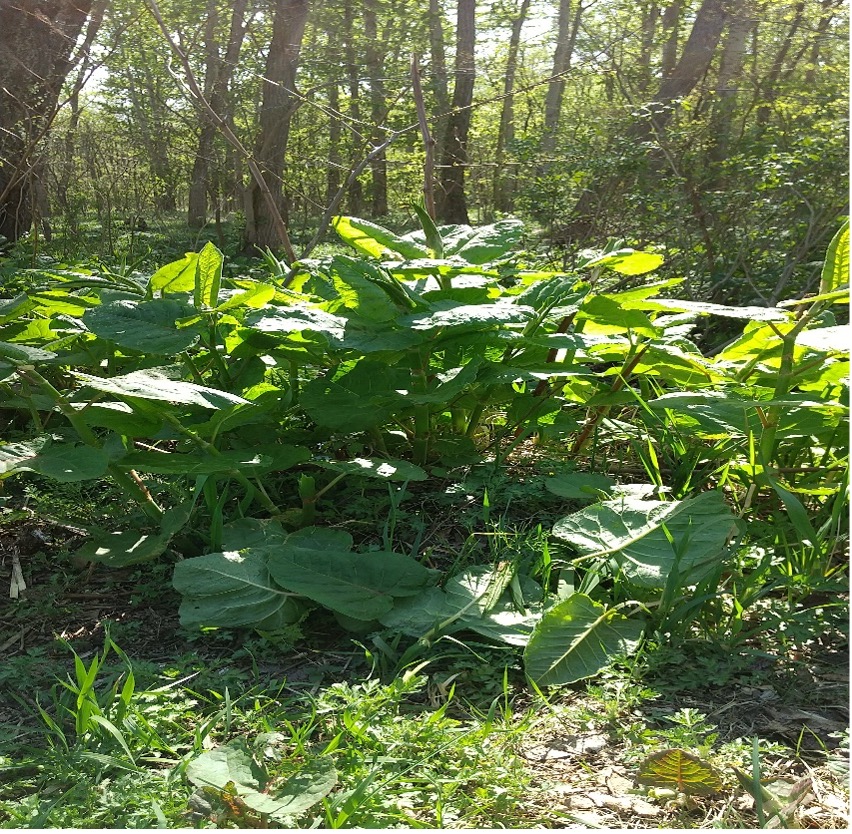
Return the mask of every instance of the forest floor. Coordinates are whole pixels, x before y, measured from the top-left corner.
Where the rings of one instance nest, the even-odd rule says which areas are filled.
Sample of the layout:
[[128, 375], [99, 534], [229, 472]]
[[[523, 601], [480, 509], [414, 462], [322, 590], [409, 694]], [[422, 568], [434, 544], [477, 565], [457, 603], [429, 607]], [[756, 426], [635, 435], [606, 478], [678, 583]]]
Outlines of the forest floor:
[[[323, 800], [325, 816], [301, 816], [302, 825], [338, 827], [757, 828], [787, 826], [846, 829], [848, 818], [848, 661], [846, 640], [820, 607], [810, 607], [810, 620], [778, 617], [779, 629], [765, 632], [760, 642], [733, 648], [700, 642], [651, 646], [640, 658], [593, 681], [534, 695], [526, 685], [518, 660], [481, 644], [448, 644], [410, 674], [389, 675], [374, 650], [318, 616], [301, 625], [302, 639], [272, 645], [249, 631], [189, 633], [177, 623], [178, 596], [170, 587], [170, 565], [159, 564], [113, 571], [99, 566], [78, 569], [56, 557], [73, 543], [75, 531], [32, 518], [0, 527], [0, 579], [5, 597], [14, 564], [20, 564], [27, 589], [0, 609], [0, 827], [181, 827], [186, 825], [257, 827], [259, 820], [198, 809], [184, 777], [186, 761], [226, 739], [280, 731], [290, 752], [326, 745], [337, 729], [338, 794]], [[103, 650], [106, 633], [127, 657], [103, 663], [92, 690], [104, 710], [132, 665], [135, 731], [127, 730], [135, 766], [122, 765], [110, 738], [91, 729], [73, 733], [80, 709], [56, 681], [75, 681], [75, 653], [87, 669]], [[671, 747], [683, 749], [711, 761], [723, 778], [724, 790], [701, 798], [635, 786], [641, 761]], [[735, 775], [751, 778], [755, 748], [766, 793], [759, 806]]]

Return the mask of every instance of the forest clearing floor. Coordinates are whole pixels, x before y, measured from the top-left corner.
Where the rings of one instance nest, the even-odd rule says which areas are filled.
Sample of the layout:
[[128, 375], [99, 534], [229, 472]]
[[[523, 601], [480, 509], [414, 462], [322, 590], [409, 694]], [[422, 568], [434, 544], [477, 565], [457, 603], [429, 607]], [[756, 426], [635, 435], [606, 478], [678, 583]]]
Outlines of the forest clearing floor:
[[[170, 566], [161, 564], [122, 569], [58, 567], [52, 554], [74, 533], [32, 521], [1, 529], [0, 576], [5, 597], [15, 560], [26, 578], [26, 591], [0, 608], [0, 827], [262, 827], [267, 823], [222, 796], [221, 808], [186, 783], [186, 764], [196, 756], [233, 738], [244, 738], [275, 776], [286, 775], [313, 753], [333, 756], [338, 787], [297, 821], [304, 827], [715, 828], [799, 827], [846, 829], [848, 818], [848, 660], [845, 636], [817, 611], [791, 635], [791, 620], [753, 642], [732, 648], [699, 641], [656, 646], [593, 681], [534, 695], [526, 685], [517, 656], [479, 643], [444, 642], [409, 672], [389, 672], [366, 637], [362, 644], [320, 616], [301, 623], [302, 638], [273, 645], [249, 631], [190, 634], [177, 623], [178, 595], [170, 588]], [[636, 786], [635, 778], [644, 759], [676, 747], [714, 764], [725, 789], [706, 797]], [[123, 744], [100, 724], [81, 724], [81, 705], [92, 698], [105, 718], [120, 719]], [[766, 793], [759, 809], [732, 770], [751, 776], [755, 748]], [[99, 659], [90, 694], [80, 694], [80, 660], [88, 670]], [[102, 657], [106, 634], [124, 653]]]

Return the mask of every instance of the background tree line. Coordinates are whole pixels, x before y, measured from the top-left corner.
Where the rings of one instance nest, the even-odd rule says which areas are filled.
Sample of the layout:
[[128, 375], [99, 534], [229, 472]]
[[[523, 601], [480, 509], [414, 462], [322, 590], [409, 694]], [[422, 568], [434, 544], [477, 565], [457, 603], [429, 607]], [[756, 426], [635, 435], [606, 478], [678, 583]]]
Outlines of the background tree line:
[[[56, 234], [71, 235], [93, 217], [104, 228], [182, 214], [190, 228], [217, 228], [226, 215], [240, 219], [241, 246], [299, 251], [330, 206], [398, 228], [411, 225], [411, 203], [422, 199], [427, 150], [434, 167], [435, 214], [444, 223], [474, 223], [513, 213], [532, 220], [544, 239], [574, 250], [616, 237], [665, 248], [670, 266], [686, 275], [695, 298], [772, 304], [789, 292], [811, 290], [818, 280], [820, 256], [847, 207], [847, 12], [842, 0], [556, 0], [430, 1], [392, 0], [160, 0], [159, 5], [131, 0], [0, 0], [0, 42], [8, 59], [0, 73], [0, 234], [11, 241], [44, 231], [47, 219]], [[418, 121], [417, 80], [426, 116]]]

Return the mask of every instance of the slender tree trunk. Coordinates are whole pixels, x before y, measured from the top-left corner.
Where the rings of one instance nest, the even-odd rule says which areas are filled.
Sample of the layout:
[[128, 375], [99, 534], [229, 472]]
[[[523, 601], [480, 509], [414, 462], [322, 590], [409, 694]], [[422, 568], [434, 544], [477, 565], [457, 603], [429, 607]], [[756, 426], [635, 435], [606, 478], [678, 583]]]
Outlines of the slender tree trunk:
[[749, 40], [755, 24], [751, 0], [737, 0], [730, 6], [730, 19], [722, 51], [716, 85], [716, 95], [711, 118], [713, 142], [710, 151], [711, 161], [718, 163], [724, 161], [728, 155], [739, 89], [743, 81], [743, 73]]
[[668, 33], [663, 45], [661, 59], [661, 73], [663, 78], [670, 76], [677, 63], [680, 21], [682, 8], [682, 0], [674, 0], [665, 9], [662, 16], [662, 29]]
[[468, 161], [467, 149], [475, 78], [475, 14], [476, 0], [458, 0], [456, 60], [452, 110], [447, 126], [444, 142], [437, 211], [442, 222], [467, 224], [469, 221], [465, 189], [465, 167]]
[[547, 155], [551, 154], [555, 147], [562, 107], [565, 85], [564, 75], [570, 67], [583, 9], [582, 0], [578, 0], [572, 21], [571, 15], [570, 0], [560, 0], [558, 15], [558, 31], [550, 82], [546, 93], [542, 150]]
[[[364, 28], [367, 47], [366, 57], [370, 86], [371, 119], [374, 129], [372, 143], [374, 147], [380, 146], [384, 140], [381, 124], [387, 114], [387, 106], [385, 84], [382, 71], [386, 50], [386, 44], [379, 41], [377, 20], [378, 0], [364, 0]], [[372, 176], [371, 205], [372, 217], [382, 217], [388, 213], [387, 175], [387, 154], [383, 151], [374, 157], [370, 164]]]
[[443, 145], [446, 134], [446, 127], [450, 112], [450, 99], [444, 40], [443, 14], [440, 0], [429, 0], [428, 15], [428, 25], [431, 65], [428, 75], [428, 86], [434, 98], [435, 111], [433, 115], [431, 132], [435, 142], [435, 157], [439, 160], [443, 158]]
[[63, 154], [62, 171], [57, 180], [57, 199], [66, 215], [70, 210], [68, 191], [73, 173], [77, 131], [81, 117], [80, 94], [89, 76], [92, 65], [91, 47], [100, 29], [109, 0], [96, 0], [92, 8], [83, 42], [78, 50], [81, 56], [80, 63], [68, 98], [70, 113], [68, 124], [63, 143]]
[[[295, 82], [308, 11], [308, 0], [277, 0], [274, 7], [273, 32], [264, 72], [263, 93], [259, 119], [260, 127], [254, 158], [263, 175], [263, 179], [282, 214], [286, 216], [282, 177], [295, 99]], [[245, 248], [279, 248], [283, 243], [259, 185], [252, 179], [245, 196], [246, 215]]]
[[[344, 0], [343, 5], [344, 31], [344, 52], [349, 92], [349, 101], [348, 114], [352, 123], [353, 131], [357, 132], [361, 126], [360, 89], [359, 68], [355, 48], [355, 17], [353, 7], [353, 0]], [[363, 184], [357, 177], [351, 184], [348, 190], [347, 201], [350, 215], [361, 216], [364, 208]], [[361, 147], [356, 140], [359, 134], [351, 133], [350, 163], [353, 168], [361, 155]]]
[[[218, 25], [217, 0], [210, 0], [208, 8], [205, 30], [205, 42], [207, 57], [204, 93], [212, 109], [226, 122], [230, 116], [230, 82], [239, 58], [246, 29], [245, 18], [248, 0], [234, 0], [228, 40], [224, 55], [220, 55], [219, 45], [216, 39], [216, 29]], [[199, 228], [207, 222], [208, 195], [220, 193], [221, 185], [218, 177], [211, 176], [210, 168], [213, 161], [217, 128], [211, 119], [202, 111], [198, 142], [189, 189], [188, 224], [191, 228]]]
[[32, 221], [32, 201], [29, 177], [36, 159], [36, 147], [54, 117], [62, 85], [73, 65], [71, 56], [93, 5], [92, 0], [44, 0], [36, 5], [18, 0], [0, 0], [0, 90], [0, 234], [13, 241], [29, 231]]
[[531, 0], [523, 0], [512, 23], [504, 80], [503, 100], [494, 161], [495, 168], [493, 202], [496, 211], [507, 212], [512, 210], [514, 186], [514, 178], [508, 171], [504, 171], [504, 161], [506, 148], [514, 140], [514, 90], [517, 68], [521, 34], [529, 9]]
[[651, 59], [656, 36], [657, 25], [660, 19], [661, 10], [658, 4], [652, 0], [643, 7], [642, 14], [642, 32], [639, 59], [638, 63], [639, 77], [637, 86], [640, 93], [645, 93], [650, 85], [652, 75], [651, 68]]
[[341, 187], [342, 162], [341, 143], [341, 122], [338, 114], [340, 105], [338, 83], [334, 81], [328, 85], [328, 100], [330, 112], [328, 164], [326, 182], [326, 205], [330, 204]]

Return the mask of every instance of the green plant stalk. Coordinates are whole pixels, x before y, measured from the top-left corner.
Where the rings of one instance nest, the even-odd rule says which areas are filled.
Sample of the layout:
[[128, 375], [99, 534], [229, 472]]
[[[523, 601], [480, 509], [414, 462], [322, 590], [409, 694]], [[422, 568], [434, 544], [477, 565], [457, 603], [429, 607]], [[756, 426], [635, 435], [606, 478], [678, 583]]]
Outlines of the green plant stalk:
[[[49, 381], [36, 371], [33, 366], [23, 365], [18, 367], [18, 374], [32, 384], [38, 386], [50, 397], [86, 445], [99, 449], [101, 445], [98, 438], [67, 400]], [[163, 512], [150, 493], [138, 479], [134, 479], [131, 474], [125, 473], [113, 464], [109, 464], [107, 471], [122, 491], [138, 503], [140, 507], [151, 520], [158, 522], [162, 519]]]
[[[796, 339], [812, 320], [826, 308], [826, 302], [813, 304], [798, 320], [792, 329], [785, 334], [780, 332], [771, 321], [767, 323], [782, 341], [781, 361], [773, 395], [774, 401], [782, 400], [794, 386], [795, 371], [793, 365]], [[768, 467], [775, 458], [777, 443], [777, 432], [783, 407], [780, 403], [769, 407], [765, 412], [765, 418], [759, 446], [762, 463]]]
[[[183, 425], [175, 416], [165, 411], [161, 415], [165, 421], [181, 434], [186, 437], [208, 454], [215, 457], [221, 457], [220, 451], [214, 446]], [[280, 514], [280, 510], [269, 497], [260, 482], [256, 480], [254, 484], [242, 473], [235, 469], [228, 473], [247, 491], [256, 491], [261, 504], [266, 510], [275, 515]]]
[[[649, 342], [639, 346], [633, 345], [630, 352], [626, 358], [622, 367], [609, 389], [611, 395], [621, 390], [649, 347]], [[587, 445], [592, 434], [603, 418], [609, 413], [611, 406], [603, 405], [596, 408], [588, 418], [584, 427], [574, 444], [569, 454], [571, 457], [575, 457], [583, 451]]]
[[[427, 460], [431, 421], [429, 403], [419, 403], [413, 408], [414, 418], [413, 460], [416, 464], [421, 465], [425, 464]], [[412, 388], [415, 393], [424, 394], [428, 393], [427, 371], [429, 362], [429, 351], [424, 348], [414, 352], [414, 359], [411, 370]]]

